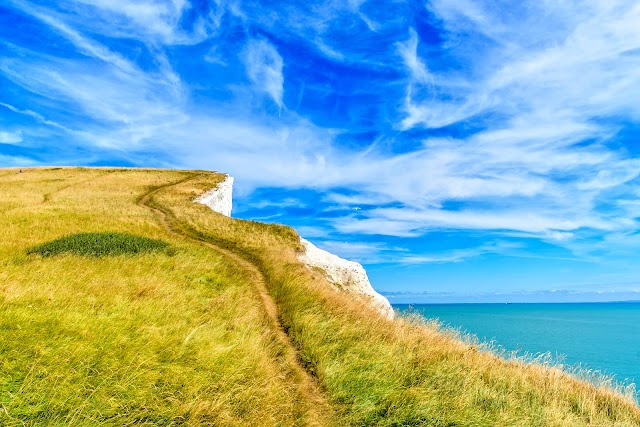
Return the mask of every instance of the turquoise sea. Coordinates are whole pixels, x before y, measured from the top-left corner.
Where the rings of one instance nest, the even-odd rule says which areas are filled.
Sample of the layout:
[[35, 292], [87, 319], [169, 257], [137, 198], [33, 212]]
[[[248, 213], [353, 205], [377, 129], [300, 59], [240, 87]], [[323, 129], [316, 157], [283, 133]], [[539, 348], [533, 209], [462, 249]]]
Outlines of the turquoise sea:
[[565, 364], [580, 364], [615, 376], [619, 381], [630, 380], [640, 387], [640, 303], [566, 303], [528, 304], [398, 304], [393, 307], [402, 311], [410, 310], [429, 318], [438, 318], [442, 323], [475, 335], [483, 341], [493, 340], [507, 350], [518, 350], [531, 353], [544, 353], [549, 352], [553, 355], [563, 355]]

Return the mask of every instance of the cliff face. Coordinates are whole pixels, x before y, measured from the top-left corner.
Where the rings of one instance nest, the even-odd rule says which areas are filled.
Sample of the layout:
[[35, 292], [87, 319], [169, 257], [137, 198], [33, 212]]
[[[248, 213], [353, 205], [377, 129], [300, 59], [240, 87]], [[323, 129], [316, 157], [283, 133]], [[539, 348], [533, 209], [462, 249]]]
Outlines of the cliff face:
[[324, 271], [328, 280], [341, 288], [347, 292], [353, 293], [366, 299], [377, 309], [384, 315], [389, 318], [393, 318], [394, 314], [393, 310], [388, 300], [374, 290], [370, 283], [366, 272], [362, 265], [356, 262], [343, 259], [324, 250], [318, 248], [310, 242], [301, 237], [301, 242], [305, 248], [306, 252], [298, 257], [307, 267], [318, 267]]
[[[369, 301], [375, 308], [388, 318], [394, 318], [394, 312], [388, 300], [373, 289], [364, 268], [358, 263], [346, 260], [328, 252], [318, 248], [310, 242], [301, 237], [301, 242], [306, 252], [298, 257], [309, 268], [319, 268], [324, 271], [327, 278], [330, 282], [347, 292], [354, 294]], [[230, 216], [232, 208], [232, 194], [234, 178], [228, 177], [211, 190], [198, 197], [195, 202], [207, 205], [211, 209], [226, 216]]]
[[206, 205], [214, 211], [226, 216], [231, 216], [232, 204], [232, 194], [234, 179], [233, 177], [227, 175], [227, 177], [214, 188], [208, 191], [193, 201]]

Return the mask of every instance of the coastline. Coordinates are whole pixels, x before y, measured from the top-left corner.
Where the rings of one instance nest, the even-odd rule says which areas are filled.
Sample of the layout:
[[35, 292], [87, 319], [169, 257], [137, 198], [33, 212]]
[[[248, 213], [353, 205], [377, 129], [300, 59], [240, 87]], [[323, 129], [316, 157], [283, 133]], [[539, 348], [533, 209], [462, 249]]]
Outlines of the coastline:
[[640, 331], [640, 301], [618, 301], [612, 302], [520, 303], [474, 303], [392, 304], [401, 315], [411, 314], [421, 316], [428, 322], [437, 321], [444, 332], [506, 359], [540, 363], [560, 369], [595, 385], [607, 384], [627, 395], [633, 394], [636, 401], [640, 402], [636, 384], [640, 379], [640, 345], [635, 338]]

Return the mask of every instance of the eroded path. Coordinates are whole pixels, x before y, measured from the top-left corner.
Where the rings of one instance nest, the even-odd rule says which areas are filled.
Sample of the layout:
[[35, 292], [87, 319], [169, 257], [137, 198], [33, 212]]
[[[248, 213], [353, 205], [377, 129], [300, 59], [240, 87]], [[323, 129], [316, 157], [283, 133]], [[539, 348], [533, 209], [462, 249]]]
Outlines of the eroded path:
[[333, 412], [316, 380], [302, 365], [295, 346], [280, 321], [277, 305], [268, 291], [265, 278], [260, 269], [248, 260], [228, 249], [219, 246], [179, 227], [173, 222], [177, 220], [169, 215], [168, 210], [157, 204], [152, 203], [154, 195], [162, 191], [202, 176], [196, 173], [180, 180], [152, 188], [138, 198], [138, 204], [147, 208], [154, 212], [163, 228], [170, 233], [205, 246], [221, 254], [247, 274], [262, 302], [265, 313], [276, 336], [283, 350], [286, 364], [290, 371], [286, 373], [295, 384], [298, 391], [299, 397], [306, 406], [305, 425], [314, 426], [324, 426], [332, 424]]

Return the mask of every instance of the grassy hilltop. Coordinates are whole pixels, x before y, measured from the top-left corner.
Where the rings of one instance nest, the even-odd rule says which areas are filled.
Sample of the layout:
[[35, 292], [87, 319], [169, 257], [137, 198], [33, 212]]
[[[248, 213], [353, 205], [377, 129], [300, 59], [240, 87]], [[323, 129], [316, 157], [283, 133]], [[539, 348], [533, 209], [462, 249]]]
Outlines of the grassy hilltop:
[[630, 399], [572, 378], [555, 369], [499, 359], [442, 333], [435, 327], [405, 320], [388, 321], [360, 302], [330, 286], [319, 273], [309, 271], [297, 261], [298, 237], [291, 228], [228, 218], [190, 201], [223, 179], [222, 175], [207, 172], [117, 169], [55, 168], [47, 169], [0, 169], [0, 426], [82, 425], [349, 426], [377, 425], [384, 426], [541, 426], [604, 425], [640, 426], [640, 408]]

